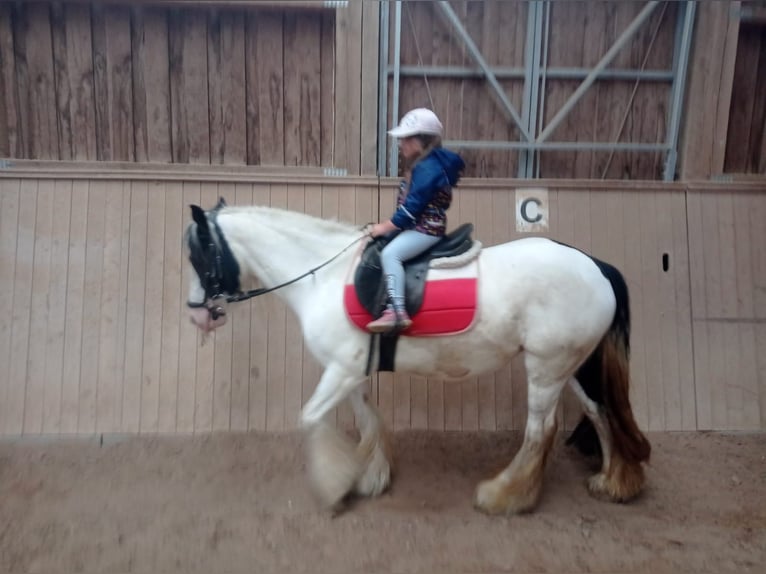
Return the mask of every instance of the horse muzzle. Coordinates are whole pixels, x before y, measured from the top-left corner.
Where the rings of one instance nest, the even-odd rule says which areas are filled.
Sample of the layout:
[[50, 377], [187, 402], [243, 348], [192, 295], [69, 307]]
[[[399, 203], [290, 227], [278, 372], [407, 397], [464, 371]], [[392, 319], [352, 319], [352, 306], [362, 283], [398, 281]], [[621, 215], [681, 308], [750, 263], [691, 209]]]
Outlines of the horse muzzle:
[[189, 309], [189, 313], [191, 322], [204, 332], [207, 333], [225, 324], [227, 320], [227, 315], [226, 310], [223, 304], [213, 303], [209, 308], [208, 306]]

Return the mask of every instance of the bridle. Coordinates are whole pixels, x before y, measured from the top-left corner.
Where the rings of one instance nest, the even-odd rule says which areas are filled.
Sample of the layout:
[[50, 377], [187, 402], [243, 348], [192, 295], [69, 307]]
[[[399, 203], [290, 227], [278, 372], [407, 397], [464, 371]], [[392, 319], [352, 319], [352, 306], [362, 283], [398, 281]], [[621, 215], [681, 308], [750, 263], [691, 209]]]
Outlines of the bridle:
[[[205, 214], [208, 220], [207, 240], [203, 246], [199, 238], [189, 230], [190, 260], [205, 292], [205, 300], [201, 302], [186, 301], [189, 308], [206, 308], [214, 321], [226, 314], [225, 307], [220, 303], [221, 299], [229, 303], [239, 302], [272, 292], [297, 282], [330, 264], [353, 246], [370, 235], [367, 230], [371, 224], [365, 224], [362, 228], [363, 234], [354, 240], [335, 255], [317, 266], [294, 278], [273, 287], [252, 289], [245, 292], [240, 291], [239, 267], [227, 244], [216, 219], [218, 208]], [[197, 245], [192, 244], [199, 241]]]

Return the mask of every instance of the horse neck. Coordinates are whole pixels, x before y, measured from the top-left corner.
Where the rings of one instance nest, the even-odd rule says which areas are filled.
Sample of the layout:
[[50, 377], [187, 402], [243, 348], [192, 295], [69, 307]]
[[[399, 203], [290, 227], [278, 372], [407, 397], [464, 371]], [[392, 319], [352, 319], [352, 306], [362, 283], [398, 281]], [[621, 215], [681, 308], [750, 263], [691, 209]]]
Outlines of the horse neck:
[[[222, 210], [217, 219], [239, 265], [243, 284], [249, 279], [257, 279], [265, 287], [270, 288], [294, 279], [337, 255], [362, 234], [351, 226], [316, 218], [300, 213], [265, 207], [241, 208], [235, 207]], [[312, 281], [303, 280], [276, 292], [295, 306], [302, 297], [301, 293]], [[337, 276], [342, 279], [354, 250], [350, 250], [323, 270], [325, 277], [339, 269], [344, 269]]]

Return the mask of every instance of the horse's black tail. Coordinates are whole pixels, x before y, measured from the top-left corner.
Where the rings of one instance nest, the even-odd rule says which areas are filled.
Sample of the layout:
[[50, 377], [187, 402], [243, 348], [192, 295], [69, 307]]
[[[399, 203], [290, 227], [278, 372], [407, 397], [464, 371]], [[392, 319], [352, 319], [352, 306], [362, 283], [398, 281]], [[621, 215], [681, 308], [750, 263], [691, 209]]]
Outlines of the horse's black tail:
[[[629, 396], [629, 353], [630, 321], [629, 298], [627, 286], [621, 273], [611, 265], [593, 258], [602, 273], [611, 283], [616, 299], [616, 312], [610, 328], [594, 352], [579, 369], [575, 376], [589, 398], [603, 407], [610, 428], [614, 452], [627, 463], [636, 464], [650, 459], [651, 445], [638, 427], [632, 412]], [[573, 444], [585, 455], [602, 454], [595, 428], [589, 419], [584, 416], [566, 443]]]

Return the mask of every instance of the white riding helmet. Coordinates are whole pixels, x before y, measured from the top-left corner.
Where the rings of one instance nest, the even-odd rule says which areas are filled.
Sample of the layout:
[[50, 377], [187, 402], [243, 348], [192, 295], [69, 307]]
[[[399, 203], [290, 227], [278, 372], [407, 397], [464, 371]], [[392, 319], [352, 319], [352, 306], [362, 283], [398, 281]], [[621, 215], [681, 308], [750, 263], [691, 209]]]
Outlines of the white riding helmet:
[[442, 136], [443, 128], [442, 124], [434, 112], [426, 108], [417, 108], [406, 113], [402, 118], [398, 126], [388, 131], [389, 135], [398, 138], [404, 138], [420, 134]]

